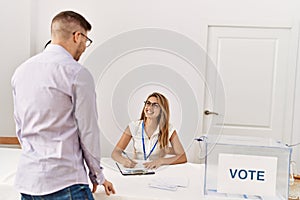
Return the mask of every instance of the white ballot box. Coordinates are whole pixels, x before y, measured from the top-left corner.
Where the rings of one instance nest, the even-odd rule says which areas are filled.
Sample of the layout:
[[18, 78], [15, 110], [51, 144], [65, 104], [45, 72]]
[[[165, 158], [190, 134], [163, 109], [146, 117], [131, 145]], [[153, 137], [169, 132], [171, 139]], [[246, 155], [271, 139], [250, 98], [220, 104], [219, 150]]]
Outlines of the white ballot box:
[[230, 199], [252, 199], [275, 200], [284, 200], [288, 199], [289, 178], [289, 166], [291, 153], [291, 149], [285, 145], [272, 139], [254, 137], [234, 136], [225, 135], [212, 142], [208, 136], [206, 143], [207, 154], [206, 159], [205, 179], [204, 190], [206, 196], [227, 197]]

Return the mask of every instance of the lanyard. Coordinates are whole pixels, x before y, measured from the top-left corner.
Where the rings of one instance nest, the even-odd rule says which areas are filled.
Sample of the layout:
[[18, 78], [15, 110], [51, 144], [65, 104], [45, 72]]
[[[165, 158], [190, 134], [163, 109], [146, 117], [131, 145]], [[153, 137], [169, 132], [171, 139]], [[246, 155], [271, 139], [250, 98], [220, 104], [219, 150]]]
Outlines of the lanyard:
[[144, 122], [142, 122], [142, 140], [143, 150], [144, 156], [144, 160], [147, 160], [154, 150], [158, 142], [158, 139], [150, 151], [147, 157], [145, 148], [144, 133]]

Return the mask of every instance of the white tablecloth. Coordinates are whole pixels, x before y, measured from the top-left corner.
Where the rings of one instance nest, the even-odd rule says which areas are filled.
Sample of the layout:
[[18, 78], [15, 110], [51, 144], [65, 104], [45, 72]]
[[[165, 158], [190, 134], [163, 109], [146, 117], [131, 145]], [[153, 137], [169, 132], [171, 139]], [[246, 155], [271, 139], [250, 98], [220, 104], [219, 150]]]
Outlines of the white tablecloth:
[[[110, 158], [102, 158], [102, 164], [104, 168], [104, 173], [107, 179], [113, 183], [116, 190], [116, 194], [107, 196], [104, 191], [103, 186], [99, 186], [94, 196], [96, 200], [195, 200], [207, 199], [211, 200], [216, 199], [220, 200], [222, 198], [204, 198], [203, 194], [204, 186], [203, 188], [204, 180], [204, 165], [190, 163], [167, 166], [163, 166], [156, 170], [155, 175], [149, 175], [123, 176], [118, 170], [114, 161]], [[21, 153], [21, 149], [5, 148], [0, 148], [0, 155], [1, 161], [0, 168], [0, 200], [15, 200], [20, 199], [19, 193], [15, 190], [13, 185], [18, 161]], [[189, 182], [183, 187], [178, 187], [176, 191], [172, 191], [155, 188], [149, 186], [149, 183], [158, 180], [170, 180], [170, 179], [186, 180]], [[236, 198], [228, 198], [232, 200]]]
[[7, 148], [0, 148], [0, 160], [1, 158], [0, 165], [0, 200], [15, 200], [20, 199], [20, 194], [14, 189], [13, 185], [17, 166], [18, 161], [21, 153], [21, 149]]
[[[101, 199], [136, 200], [134, 199], [146, 200], [150, 199], [157, 200], [164, 200], [201, 199], [203, 196], [203, 184], [204, 166], [199, 164], [194, 164], [190, 163], [175, 165], [167, 166], [163, 166], [156, 170], [155, 175], [147, 175], [123, 176], [118, 170], [116, 166], [114, 161], [109, 158], [102, 159], [102, 164], [105, 169], [104, 171], [105, 175], [114, 185], [117, 193], [111, 197], [105, 197], [103, 187], [99, 187], [97, 191], [94, 196], [98, 199], [98, 197], [103, 197]], [[188, 180], [188, 183], [186, 187], [178, 187], [176, 191], [173, 191], [149, 187], [149, 183], [155, 182], [161, 180], [166, 180], [169, 184], [169, 180], [173, 180], [177, 181]]]
[[[203, 166], [198, 164], [193, 164], [189, 163], [170, 166], [164, 166], [156, 170], [155, 175], [131, 176], [123, 176], [118, 170], [113, 160], [109, 158], [102, 158], [102, 164], [104, 168], [104, 173], [107, 179], [113, 183], [116, 190], [116, 195], [106, 196], [104, 191], [103, 186], [99, 186], [98, 189], [94, 195], [95, 199], [99, 199], [103, 200], [108, 199], [128, 200], [157, 199], [170, 199], [174, 200], [179, 199], [184, 199], [187, 197], [200, 197], [203, 193]], [[14, 200], [19, 199], [19, 193], [15, 190], [13, 185], [18, 161], [21, 153], [21, 149], [5, 148], [0, 148], [0, 156], [1, 160], [0, 171], [0, 200]], [[188, 183], [187, 187], [180, 187], [175, 191], [170, 191], [149, 187], [149, 182], [157, 180], [160, 178], [167, 179], [176, 177], [188, 179]]]

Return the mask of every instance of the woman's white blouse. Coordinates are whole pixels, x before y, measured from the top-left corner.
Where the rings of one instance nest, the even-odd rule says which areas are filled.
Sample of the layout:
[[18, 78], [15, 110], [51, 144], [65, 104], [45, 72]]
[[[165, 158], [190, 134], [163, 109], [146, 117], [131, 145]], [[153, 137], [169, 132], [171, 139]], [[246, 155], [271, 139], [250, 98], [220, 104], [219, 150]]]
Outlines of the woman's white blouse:
[[[142, 124], [143, 120], [139, 120], [137, 121], [133, 121], [128, 125], [132, 136], [134, 149], [136, 155], [136, 159], [143, 160], [144, 160], [143, 144], [142, 139]], [[157, 127], [157, 128], [154, 132], [150, 138], [149, 138], [144, 129], [144, 140], [146, 156], [148, 156], [151, 150], [154, 146], [157, 140], [158, 140], [159, 132], [159, 127]], [[158, 142], [150, 157], [148, 158], [151, 160], [157, 158], [160, 154], [161, 150], [159, 146], [159, 142]], [[172, 135], [175, 130], [171, 124], [169, 124], [169, 132], [168, 139], [169, 141]]]

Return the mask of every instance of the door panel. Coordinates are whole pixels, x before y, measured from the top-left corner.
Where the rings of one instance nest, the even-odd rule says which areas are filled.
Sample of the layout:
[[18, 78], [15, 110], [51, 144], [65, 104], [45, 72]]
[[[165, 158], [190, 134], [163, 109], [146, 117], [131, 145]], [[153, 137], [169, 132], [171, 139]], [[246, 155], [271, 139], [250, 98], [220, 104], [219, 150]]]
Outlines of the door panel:
[[[291, 86], [295, 70], [295, 66], [288, 60], [292, 57], [290, 53], [293, 47], [292, 42], [294, 38], [295, 32], [292, 27], [248, 26], [216, 25], [208, 25], [207, 44], [207, 51], [209, 55], [215, 63], [223, 82], [225, 95], [225, 107], [224, 120], [224, 124], [212, 124], [211, 115], [205, 115], [204, 120], [204, 132], [208, 133], [213, 126], [222, 126], [222, 134], [257, 136], [273, 138], [277, 140], [285, 140], [284, 132], [288, 131], [286, 119], [291, 118], [293, 112], [288, 105], [293, 101], [288, 98], [293, 91]], [[207, 109], [212, 109], [214, 103], [208, 97], [205, 104]], [[207, 78], [213, 77], [207, 69]]]

